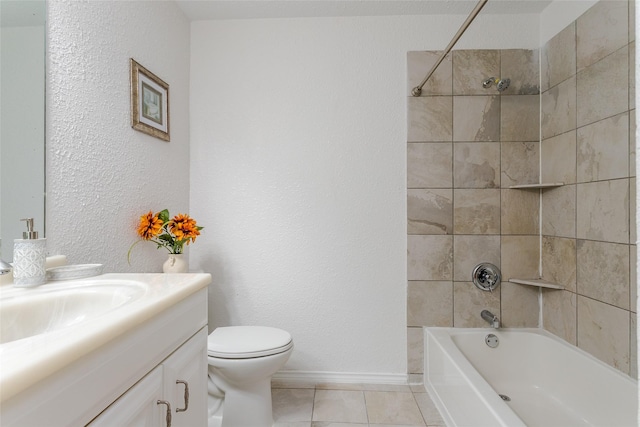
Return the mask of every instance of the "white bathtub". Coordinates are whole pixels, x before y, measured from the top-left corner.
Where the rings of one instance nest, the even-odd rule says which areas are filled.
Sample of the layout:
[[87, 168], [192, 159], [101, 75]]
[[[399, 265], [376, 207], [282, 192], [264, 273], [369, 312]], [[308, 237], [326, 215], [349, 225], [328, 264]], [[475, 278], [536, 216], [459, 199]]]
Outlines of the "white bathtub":
[[[610, 427], [637, 426], [638, 382], [542, 329], [497, 329], [425, 328], [425, 357], [424, 376], [425, 386], [449, 427], [497, 427], [556, 427], [595, 426]], [[499, 342], [498, 348], [491, 348], [484, 342], [487, 334], [497, 335]], [[507, 396], [512, 400], [504, 401], [499, 395]]]

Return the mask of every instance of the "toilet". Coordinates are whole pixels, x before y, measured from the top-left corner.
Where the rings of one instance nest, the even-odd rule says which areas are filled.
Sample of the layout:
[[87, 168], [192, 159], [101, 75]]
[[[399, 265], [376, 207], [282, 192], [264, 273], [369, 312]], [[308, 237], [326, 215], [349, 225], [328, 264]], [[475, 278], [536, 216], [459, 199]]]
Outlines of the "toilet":
[[293, 349], [293, 342], [290, 334], [283, 330], [271, 327], [257, 326], [232, 326], [216, 328], [208, 337], [208, 427], [269, 427], [273, 426], [271, 390], [271, 376], [283, 367], [289, 358]]

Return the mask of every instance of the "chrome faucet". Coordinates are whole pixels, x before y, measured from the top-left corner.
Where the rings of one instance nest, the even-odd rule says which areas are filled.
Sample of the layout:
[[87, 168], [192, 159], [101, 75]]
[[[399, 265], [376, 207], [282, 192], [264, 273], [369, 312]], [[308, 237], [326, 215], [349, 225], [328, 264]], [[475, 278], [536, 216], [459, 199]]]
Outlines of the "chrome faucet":
[[12, 268], [11, 264], [8, 263], [0, 259], [0, 275], [4, 275], [9, 273], [10, 271], [11, 273]]
[[500, 328], [500, 322], [498, 317], [489, 311], [484, 309], [481, 313], [481, 317], [490, 324], [492, 328], [496, 329]]

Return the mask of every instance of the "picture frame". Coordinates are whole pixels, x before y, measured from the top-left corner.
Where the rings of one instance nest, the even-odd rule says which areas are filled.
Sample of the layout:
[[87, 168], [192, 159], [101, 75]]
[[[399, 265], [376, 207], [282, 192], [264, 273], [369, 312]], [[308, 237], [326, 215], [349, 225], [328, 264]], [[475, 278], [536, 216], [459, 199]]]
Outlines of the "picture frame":
[[140, 64], [132, 58], [130, 58], [130, 65], [132, 128], [150, 135], [165, 141], [170, 141], [169, 88], [168, 84]]

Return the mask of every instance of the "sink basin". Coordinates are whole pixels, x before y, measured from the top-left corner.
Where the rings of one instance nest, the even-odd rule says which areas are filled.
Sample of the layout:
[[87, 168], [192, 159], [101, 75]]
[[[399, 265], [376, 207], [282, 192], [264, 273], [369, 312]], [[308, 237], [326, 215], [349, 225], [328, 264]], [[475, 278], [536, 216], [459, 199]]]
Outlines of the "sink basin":
[[113, 281], [115, 282], [88, 283], [76, 282], [73, 286], [44, 288], [8, 296], [3, 296], [0, 300], [0, 344], [6, 343], [23, 339], [79, 324], [99, 317], [140, 298], [144, 293], [145, 287], [136, 282], [128, 281]]

